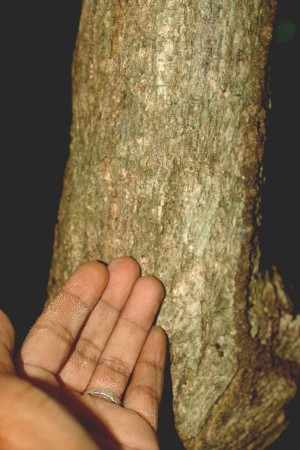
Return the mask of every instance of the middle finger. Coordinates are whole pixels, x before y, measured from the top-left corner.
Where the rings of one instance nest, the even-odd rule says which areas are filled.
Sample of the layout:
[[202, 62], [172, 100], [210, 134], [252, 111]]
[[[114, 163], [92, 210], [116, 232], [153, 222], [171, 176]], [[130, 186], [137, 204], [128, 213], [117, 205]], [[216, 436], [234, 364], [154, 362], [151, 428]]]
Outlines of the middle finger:
[[124, 392], [131, 374], [151, 328], [154, 320], [165, 294], [164, 288], [160, 281], [154, 277], [150, 276], [145, 276], [138, 279], [135, 284], [131, 294], [123, 309], [112, 333], [99, 359], [96, 369], [88, 386], [88, 391], [95, 389], [102, 389], [111, 391], [120, 398]]
[[118, 319], [120, 312], [125, 304], [137, 279], [141, 276], [141, 270], [139, 265], [134, 259], [127, 257], [121, 257], [114, 260], [108, 265], [109, 275], [109, 281], [99, 301], [82, 330], [75, 343], [67, 361], [60, 371], [59, 374], [60, 381], [69, 389], [73, 389], [79, 392], [83, 392], [88, 384], [95, 369], [98, 360]]

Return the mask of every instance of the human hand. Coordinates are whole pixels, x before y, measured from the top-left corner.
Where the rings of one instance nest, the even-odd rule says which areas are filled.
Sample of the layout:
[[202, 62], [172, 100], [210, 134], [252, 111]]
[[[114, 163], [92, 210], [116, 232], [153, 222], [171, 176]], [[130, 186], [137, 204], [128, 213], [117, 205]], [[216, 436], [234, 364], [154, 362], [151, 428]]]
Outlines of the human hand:
[[[166, 335], [161, 328], [152, 325], [165, 293], [162, 285], [155, 277], [141, 276], [140, 266], [133, 258], [122, 257], [113, 261], [108, 266], [95, 262], [86, 263], [71, 275], [55, 299], [40, 316], [30, 331], [21, 349], [17, 369], [22, 378], [18, 377], [12, 361], [13, 343], [13, 328], [5, 314], [0, 311], [0, 447], [4, 450], [46, 450], [50, 449], [91, 450], [97, 449], [122, 450], [128, 449], [145, 450], [155, 450], [159, 448], [156, 435], [159, 404], [162, 392], [166, 350]], [[122, 406], [114, 403], [95, 393], [91, 395], [85, 392], [100, 389], [114, 393], [115, 399], [122, 398]]]

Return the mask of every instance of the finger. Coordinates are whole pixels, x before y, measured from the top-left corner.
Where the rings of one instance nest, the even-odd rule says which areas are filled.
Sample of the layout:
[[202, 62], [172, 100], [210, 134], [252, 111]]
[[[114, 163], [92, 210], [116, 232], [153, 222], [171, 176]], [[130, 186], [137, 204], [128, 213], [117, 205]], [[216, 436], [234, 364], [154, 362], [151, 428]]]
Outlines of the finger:
[[131, 381], [127, 389], [123, 403], [125, 407], [134, 410], [146, 419], [152, 426], [157, 431], [159, 406], [162, 395], [166, 357], [167, 339], [166, 335], [162, 328], [154, 326], [151, 330], [141, 353], [136, 364]]
[[158, 310], [164, 297], [164, 287], [158, 279], [150, 276], [146, 276], [138, 279], [127, 302], [126, 303], [121, 313], [118, 321], [99, 360], [96, 368], [88, 387], [89, 390], [100, 388], [114, 392], [117, 396], [121, 397], [125, 389], [132, 371], [150, 330]]
[[14, 330], [12, 325], [10, 321], [4, 312], [0, 309], [0, 375], [10, 375], [15, 373], [13, 361], [14, 339]]
[[74, 272], [64, 285], [58, 295], [38, 319], [30, 331], [21, 350], [19, 359], [21, 367], [26, 374], [31, 375], [34, 367], [56, 374], [66, 359], [74, 341], [82, 326], [101, 296], [107, 284], [109, 276], [107, 268], [104, 265], [97, 262], [89, 262], [84, 264]]
[[99, 358], [118, 319], [120, 312], [127, 300], [137, 279], [141, 276], [141, 270], [139, 265], [134, 259], [127, 257], [122, 257], [114, 260], [108, 265], [109, 275], [109, 282], [100, 299], [90, 316], [78, 338], [70, 356], [59, 373], [60, 379], [67, 388], [82, 392], [86, 389], [97, 364]]

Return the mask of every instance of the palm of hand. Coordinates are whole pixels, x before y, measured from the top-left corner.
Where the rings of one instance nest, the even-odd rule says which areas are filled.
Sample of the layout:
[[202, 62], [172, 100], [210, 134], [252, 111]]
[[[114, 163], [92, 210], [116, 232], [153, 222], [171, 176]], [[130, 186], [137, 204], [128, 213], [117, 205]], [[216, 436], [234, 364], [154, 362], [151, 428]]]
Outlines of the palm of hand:
[[[114, 450], [137, 449], [150, 450], [158, 449], [156, 434], [158, 410], [162, 390], [166, 348], [166, 337], [161, 328], [151, 326], [164, 296], [164, 288], [155, 277], [141, 277], [139, 264], [131, 258], [118, 258], [107, 267], [94, 261], [80, 267], [68, 280], [56, 298], [40, 317], [30, 332], [20, 352], [19, 369], [27, 381], [12, 375], [14, 370], [6, 349], [12, 349], [11, 326], [2, 313], [0, 320], [4, 323], [3, 344], [0, 348], [0, 389], [3, 401], [0, 412], [0, 420], [5, 426], [0, 426], [0, 442], [3, 449], [87, 449], [110, 449]], [[99, 397], [85, 394], [85, 390], [101, 388], [113, 392], [123, 399], [123, 407]]]

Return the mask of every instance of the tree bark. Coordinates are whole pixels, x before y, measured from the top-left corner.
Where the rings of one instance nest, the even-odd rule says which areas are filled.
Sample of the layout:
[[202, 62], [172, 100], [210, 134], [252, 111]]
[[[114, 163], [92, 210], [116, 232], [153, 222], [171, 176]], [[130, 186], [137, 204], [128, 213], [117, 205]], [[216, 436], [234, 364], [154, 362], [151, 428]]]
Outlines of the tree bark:
[[278, 437], [287, 425], [284, 408], [296, 393], [300, 362], [300, 319], [293, 316], [291, 303], [284, 291], [281, 279], [275, 268], [266, 274], [260, 270], [260, 253], [257, 234], [260, 221], [260, 186], [262, 182], [262, 159], [265, 140], [265, 70], [276, 5], [274, 0], [237, 1], [177, 0], [84, 0], [73, 65], [73, 111], [72, 140], [55, 236], [53, 259], [49, 283], [49, 301], [67, 276], [83, 261], [96, 258], [108, 261], [117, 255], [128, 254], [140, 261], [146, 273], [156, 274], [166, 286], [167, 295], [158, 319], [169, 335], [176, 430], [187, 449], [263, 449]]

